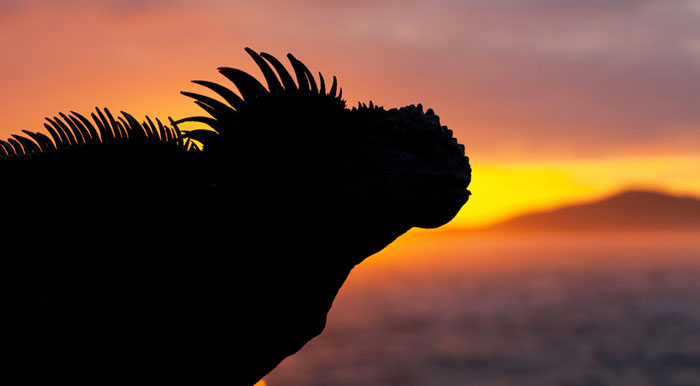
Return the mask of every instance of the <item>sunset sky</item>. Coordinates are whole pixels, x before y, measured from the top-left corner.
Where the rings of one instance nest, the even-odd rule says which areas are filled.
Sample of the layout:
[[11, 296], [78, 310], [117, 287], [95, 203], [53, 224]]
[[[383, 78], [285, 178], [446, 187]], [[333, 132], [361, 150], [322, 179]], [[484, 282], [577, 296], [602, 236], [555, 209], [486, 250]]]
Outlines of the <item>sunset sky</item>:
[[270, 1], [60, 0], [0, 0], [0, 114], [0, 137], [24, 129], [41, 130], [44, 117], [64, 111], [88, 112], [97, 105], [130, 112], [136, 116], [177, 117], [198, 113], [196, 106], [178, 91], [200, 89], [188, 81], [194, 79], [222, 80], [215, 70], [219, 66], [239, 67], [259, 77], [259, 73], [243, 49], [248, 46], [281, 57], [290, 51], [315, 71], [337, 76], [348, 104], [371, 100], [389, 108], [418, 102], [433, 108], [467, 148], [474, 170], [471, 199], [452, 226], [476, 226], [527, 211], [596, 198], [629, 187], [658, 189], [676, 193], [700, 195], [700, 1], [688, 0], [540, 0], [324, 1], [320, 0]]

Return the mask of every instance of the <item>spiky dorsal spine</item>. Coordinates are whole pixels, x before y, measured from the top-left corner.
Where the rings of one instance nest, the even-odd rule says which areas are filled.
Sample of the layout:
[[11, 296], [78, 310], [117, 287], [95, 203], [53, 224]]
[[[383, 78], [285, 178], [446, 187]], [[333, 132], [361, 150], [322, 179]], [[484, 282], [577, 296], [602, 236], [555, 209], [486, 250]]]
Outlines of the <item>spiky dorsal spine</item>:
[[[12, 158], [66, 149], [77, 146], [119, 142], [161, 142], [172, 143], [186, 150], [200, 150], [196, 142], [205, 144], [230, 127], [238, 112], [251, 102], [261, 100], [273, 93], [299, 93], [324, 97], [337, 102], [344, 107], [342, 96], [342, 89], [338, 87], [337, 79], [334, 75], [331, 86], [327, 91], [324, 76], [319, 72], [318, 83], [309, 69], [291, 54], [287, 55], [293, 69], [294, 76], [272, 55], [265, 53], [259, 54], [247, 47], [246, 52], [251, 56], [262, 72], [266, 82], [267, 88], [250, 74], [238, 69], [227, 67], [221, 67], [217, 70], [235, 85], [240, 95], [226, 87], [211, 81], [192, 81], [213, 91], [223, 98], [223, 102], [207, 96], [190, 92], [181, 93], [194, 99], [195, 103], [210, 115], [183, 118], [177, 121], [170, 120], [170, 126], [164, 125], [158, 118], [154, 122], [147, 116], [145, 121], [140, 123], [131, 115], [122, 111], [120, 116], [114, 116], [107, 108], [90, 113], [91, 120], [77, 112], [61, 113], [51, 118], [46, 118], [44, 126], [49, 134], [22, 130], [26, 136], [14, 134], [5, 141], [0, 139], [0, 158]], [[178, 124], [183, 122], [199, 122], [208, 125], [212, 130], [192, 130], [184, 133], [179, 130]]]
[[170, 126], [163, 124], [158, 118], [154, 122], [148, 115], [145, 121], [140, 123], [131, 115], [122, 111], [120, 115], [115, 117], [106, 107], [102, 111], [97, 107], [95, 112], [91, 113], [91, 120], [80, 114], [72, 111], [68, 114], [60, 113], [52, 118], [47, 118], [44, 125], [50, 136], [37, 132], [22, 130], [26, 136], [14, 134], [5, 141], [0, 139], [0, 158], [12, 158], [61, 150], [79, 146], [121, 142], [153, 142], [170, 143], [185, 150], [198, 150], [197, 145], [183, 135], [174, 121], [170, 119]]
[[203, 123], [214, 130], [199, 129], [187, 131], [184, 136], [195, 140], [204, 144], [206, 148], [208, 142], [215, 140], [219, 134], [223, 134], [232, 127], [238, 113], [251, 103], [260, 101], [273, 94], [278, 93], [315, 95], [337, 103], [344, 108], [344, 102], [342, 98], [342, 89], [338, 88], [337, 79], [334, 75], [330, 89], [326, 91], [326, 84], [323, 75], [319, 73], [318, 83], [309, 69], [291, 54], [286, 55], [293, 68], [294, 78], [281, 62], [271, 55], [263, 52], [259, 54], [247, 47], [246, 52], [250, 55], [263, 74], [267, 87], [262, 84], [253, 76], [241, 70], [227, 67], [221, 67], [217, 70], [234, 84], [238, 90], [238, 94], [230, 89], [215, 82], [196, 80], [193, 83], [206, 87], [220, 96], [223, 101], [200, 94], [186, 91], [181, 93], [191, 98], [210, 116], [197, 116], [180, 119], [174, 123], [193, 122]]

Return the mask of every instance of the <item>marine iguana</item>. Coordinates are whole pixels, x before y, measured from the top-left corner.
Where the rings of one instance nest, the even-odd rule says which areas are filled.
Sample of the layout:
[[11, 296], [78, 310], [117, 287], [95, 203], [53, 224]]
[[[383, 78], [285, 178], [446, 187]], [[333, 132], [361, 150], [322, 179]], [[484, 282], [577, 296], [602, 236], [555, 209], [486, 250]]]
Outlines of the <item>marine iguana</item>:
[[[157, 380], [222, 379], [237, 385], [252, 385], [325, 328], [326, 316], [337, 293], [353, 267], [413, 227], [435, 228], [451, 220], [469, 197], [470, 167], [463, 148], [431, 109], [416, 105], [387, 110], [371, 102], [348, 109], [334, 76], [329, 88], [320, 72], [317, 80], [306, 66], [289, 53], [292, 73], [273, 56], [246, 49], [261, 71], [267, 86], [243, 71], [225, 67], [218, 70], [238, 88], [238, 93], [211, 81], [194, 81], [221, 99], [184, 91], [208, 114], [163, 123], [149, 119], [140, 122], [126, 112], [116, 118], [106, 109], [97, 109], [89, 118], [75, 112], [47, 119], [47, 134], [27, 131], [0, 143], [0, 172], [3, 207], [2, 248], [3, 317], [8, 333], [1, 350], [15, 358], [12, 363], [39, 369], [51, 368], [70, 379], [132, 379], [140, 373]], [[194, 122], [206, 127], [182, 132], [177, 125]]]

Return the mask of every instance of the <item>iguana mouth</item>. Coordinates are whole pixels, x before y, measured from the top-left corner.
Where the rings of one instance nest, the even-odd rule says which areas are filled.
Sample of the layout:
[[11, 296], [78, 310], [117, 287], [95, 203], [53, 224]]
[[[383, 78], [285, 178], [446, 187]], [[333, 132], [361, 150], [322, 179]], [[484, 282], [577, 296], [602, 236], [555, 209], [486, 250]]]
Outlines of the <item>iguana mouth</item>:
[[416, 184], [424, 184], [427, 186], [436, 186], [445, 189], [466, 189], [469, 184], [469, 175], [465, 172], [452, 172], [448, 173], [419, 173], [416, 177]]

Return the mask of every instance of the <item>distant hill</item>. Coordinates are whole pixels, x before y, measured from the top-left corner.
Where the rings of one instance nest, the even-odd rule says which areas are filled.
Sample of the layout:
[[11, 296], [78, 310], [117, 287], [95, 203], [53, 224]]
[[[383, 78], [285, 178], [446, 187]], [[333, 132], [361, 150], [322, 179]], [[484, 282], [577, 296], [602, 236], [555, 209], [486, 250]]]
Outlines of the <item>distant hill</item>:
[[481, 229], [485, 231], [572, 231], [666, 229], [700, 229], [700, 199], [688, 197], [678, 197], [656, 192], [646, 191], [628, 191], [598, 201], [579, 205], [566, 206], [554, 210], [524, 215]]

